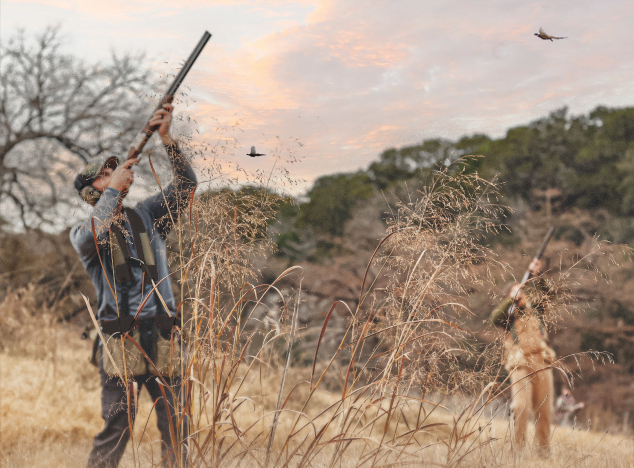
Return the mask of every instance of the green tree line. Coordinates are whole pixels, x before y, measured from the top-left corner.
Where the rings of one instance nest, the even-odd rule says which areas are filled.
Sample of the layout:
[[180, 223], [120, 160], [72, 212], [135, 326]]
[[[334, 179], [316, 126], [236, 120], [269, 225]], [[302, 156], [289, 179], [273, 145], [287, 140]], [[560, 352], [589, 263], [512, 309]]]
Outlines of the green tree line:
[[509, 129], [503, 138], [494, 139], [482, 134], [463, 137], [455, 141], [443, 139], [429, 139], [417, 145], [386, 149], [367, 169], [354, 173], [330, 175], [318, 179], [308, 193], [309, 201], [301, 205], [296, 215], [298, 228], [312, 228], [315, 232], [335, 236], [342, 236], [345, 221], [351, 217], [354, 206], [360, 201], [369, 198], [378, 191], [384, 191], [404, 181], [424, 177], [434, 169], [468, 155], [480, 155], [484, 157], [469, 159], [463, 163], [469, 171], [477, 171], [483, 177], [490, 179], [497, 177], [502, 184], [502, 192], [509, 203], [523, 200], [536, 210], [542, 205], [546, 196], [554, 200], [554, 209], [562, 211], [576, 207], [584, 209], [603, 208], [613, 215], [619, 217], [634, 217], [634, 107], [617, 109], [600, 106], [586, 115], [571, 116], [566, 108], [559, 109], [547, 116], [525, 125]]

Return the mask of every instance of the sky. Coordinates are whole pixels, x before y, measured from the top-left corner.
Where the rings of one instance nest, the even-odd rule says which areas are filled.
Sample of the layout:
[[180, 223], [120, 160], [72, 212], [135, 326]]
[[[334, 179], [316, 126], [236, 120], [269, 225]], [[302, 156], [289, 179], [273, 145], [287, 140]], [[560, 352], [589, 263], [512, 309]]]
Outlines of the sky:
[[[4, 40], [20, 27], [34, 33], [51, 24], [60, 24], [66, 39], [65, 50], [89, 62], [107, 60], [111, 52], [145, 52], [158, 77], [168, 66], [173, 70], [186, 58], [206, 29], [214, 35], [187, 79], [191, 103], [178, 110], [196, 118], [202, 139], [214, 141], [218, 122], [230, 128], [238, 121], [238, 150], [230, 156], [255, 169], [267, 170], [272, 159], [245, 157], [252, 144], [261, 153], [272, 154], [282, 146], [290, 148], [303, 160], [290, 168], [294, 178], [305, 180], [294, 189], [302, 192], [320, 175], [364, 169], [386, 148], [416, 144], [427, 138], [457, 138], [465, 134], [482, 133], [501, 138], [508, 128], [530, 122], [566, 105], [573, 114], [585, 113], [599, 105], [615, 107], [634, 106], [634, 58], [630, 50], [633, 41], [634, 7], [626, 0], [592, 1], [430, 0], [304, 0], [243, 1], [227, 0], [1, 0], [0, 37]], [[569, 37], [560, 41], [543, 41], [533, 35], [541, 26], [551, 35]]]

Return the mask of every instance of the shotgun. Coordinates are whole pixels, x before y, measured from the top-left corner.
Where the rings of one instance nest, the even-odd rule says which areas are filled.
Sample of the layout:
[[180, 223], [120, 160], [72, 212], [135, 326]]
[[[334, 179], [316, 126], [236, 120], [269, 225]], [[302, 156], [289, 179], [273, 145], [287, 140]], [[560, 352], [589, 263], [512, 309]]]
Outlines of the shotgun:
[[[172, 102], [175, 94], [179, 87], [203, 49], [211, 37], [210, 33], [205, 31], [202, 37], [174, 80], [155, 109], [162, 109], [164, 104]], [[141, 131], [137, 136], [130, 147], [127, 159], [139, 157], [145, 145], [152, 135], [157, 130], [158, 126], [150, 126], [149, 121], [153, 114], [152, 114]]]
[[[548, 231], [538, 251], [533, 260], [540, 260], [542, 257], [548, 244], [550, 241], [554, 233], [554, 228], [555, 227], [551, 226]], [[524, 275], [521, 282], [522, 287], [530, 278], [531, 274], [530, 270], [527, 270]], [[509, 319], [513, 316], [516, 308], [516, 304], [514, 301], [509, 310]]]

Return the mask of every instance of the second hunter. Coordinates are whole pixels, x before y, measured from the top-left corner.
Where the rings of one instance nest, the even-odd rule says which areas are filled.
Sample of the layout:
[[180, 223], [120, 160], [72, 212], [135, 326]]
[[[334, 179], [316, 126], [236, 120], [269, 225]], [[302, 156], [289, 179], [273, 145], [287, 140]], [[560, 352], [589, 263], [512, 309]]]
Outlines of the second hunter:
[[[549, 367], [554, 361], [556, 356], [554, 350], [547, 345], [547, 333], [543, 323], [543, 317], [547, 311], [548, 289], [544, 279], [540, 275], [543, 270], [543, 261], [535, 258], [529, 266], [529, 273], [534, 277], [530, 282], [531, 294], [526, 294], [524, 284], [512, 282], [507, 284], [504, 291], [505, 300], [495, 308], [491, 315], [491, 320], [496, 326], [506, 329], [506, 334], [504, 344], [506, 357], [505, 368], [509, 372], [511, 383], [512, 407], [514, 415], [514, 439], [516, 448], [521, 449], [525, 442], [527, 426], [530, 418], [535, 419], [535, 441], [544, 456], [549, 450], [550, 426], [554, 394], [553, 383], [553, 370]], [[514, 303], [515, 309], [513, 315], [509, 317], [509, 311]]]

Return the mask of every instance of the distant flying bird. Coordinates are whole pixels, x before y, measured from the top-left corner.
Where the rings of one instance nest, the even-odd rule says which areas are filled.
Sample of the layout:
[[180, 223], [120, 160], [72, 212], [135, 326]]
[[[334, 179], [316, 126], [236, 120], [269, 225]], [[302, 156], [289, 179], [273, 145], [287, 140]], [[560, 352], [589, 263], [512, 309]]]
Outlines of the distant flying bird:
[[535, 33], [534, 35], [542, 39], [543, 40], [548, 40], [553, 41], [553, 39], [565, 39], [568, 37], [557, 37], [548, 35], [540, 26], [539, 33]]
[[252, 146], [251, 148], [251, 152], [246, 154], [251, 157], [263, 156], [266, 154], [261, 154], [256, 152], [255, 147], [256, 146]]

